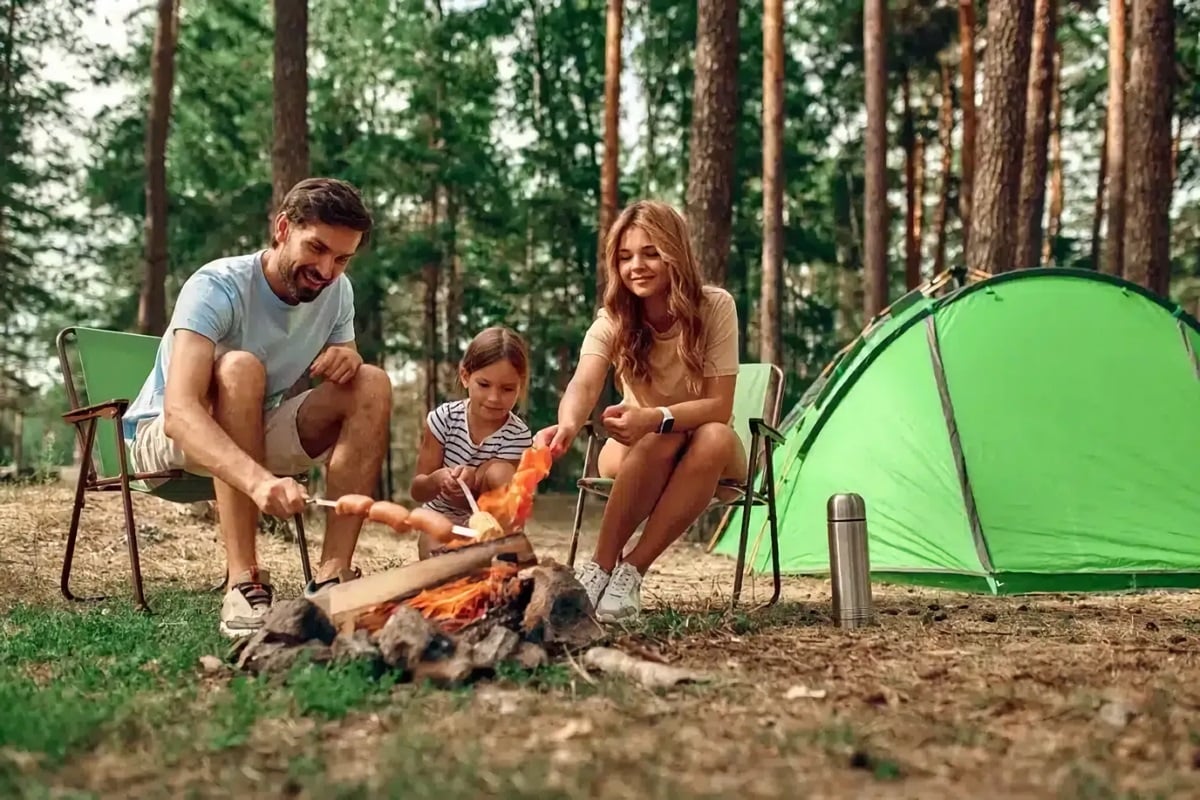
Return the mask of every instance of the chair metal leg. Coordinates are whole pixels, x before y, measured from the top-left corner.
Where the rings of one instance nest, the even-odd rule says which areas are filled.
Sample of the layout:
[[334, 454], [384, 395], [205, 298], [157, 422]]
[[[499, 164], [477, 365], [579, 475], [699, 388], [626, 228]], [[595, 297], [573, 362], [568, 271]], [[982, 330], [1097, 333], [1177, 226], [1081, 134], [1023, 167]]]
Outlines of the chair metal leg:
[[120, 469], [121, 489], [126, 527], [128, 552], [131, 566], [133, 585], [137, 609], [144, 612], [151, 611], [145, 599], [139, 556], [129, 477], [128, 462], [122, 430], [122, 416], [118, 415], [114, 421], [114, 428]]
[[[581, 485], [578, 489], [578, 495], [574, 518], [573, 527], [567, 562], [568, 567], [573, 568], [577, 552], [578, 541], [581, 530], [583, 512], [585, 501], [586, 491]], [[589, 428], [585, 455], [583, 477], [587, 477], [587, 466], [590, 462], [594, 444], [594, 434]]]
[[79, 474], [77, 482], [76, 492], [60, 581], [61, 592], [67, 600], [83, 602], [105, 600], [106, 596], [79, 597], [73, 594], [69, 587], [70, 575], [81, 516], [85, 503], [86, 487], [90, 470], [91, 454], [95, 434], [96, 420], [88, 420], [85, 433]]
[[752, 436], [752, 443], [749, 459], [746, 490], [744, 494], [738, 555], [731, 602], [731, 608], [736, 608], [741, 592], [751, 513], [754, 497], [753, 482], [757, 467], [759, 435], [755, 432]]
[[773, 595], [766, 605], [771, 607], [780, 599], [782, 591], [780, 557], [777, 524], [777, 515], [775, 489], [775, 482], [773, 468], [773, 450], [772, 443], [768, 440], [767, 445], [765, 472], [767, 481], [766, 494], [770, 534], [773, 576]]
[[294, 516], [294, 522], [296, 530], [296, 536], [303, 574], [306, 585], [312, 581], [312, 574], [302, 514], [299, 513]]
[[586, 494], [586, 492], [582, 487], [578, 489], [578, 495], [568, 556], [567, 561], [567, 566], [573, 568], [577, 552], [578, 541], [581, 531], [582, 519]]

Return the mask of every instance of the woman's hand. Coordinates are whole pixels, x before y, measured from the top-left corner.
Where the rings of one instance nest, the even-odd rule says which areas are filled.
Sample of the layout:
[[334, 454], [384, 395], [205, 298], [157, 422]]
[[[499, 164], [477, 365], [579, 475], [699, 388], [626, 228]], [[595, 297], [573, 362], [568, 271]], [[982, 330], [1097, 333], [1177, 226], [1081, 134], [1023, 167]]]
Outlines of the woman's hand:
[[557, 459], [569, 448], [578, 432], [560, 424], [555, 424], [542, 429], [534, 437], [534, 446], [548, 448], [553, 459]]
[[611, 437], [628, 448], [648, 434], [657, 432], [662, 422], [662, 413], [656, 409], [628, 406], [621, 404], [605, 408], [600, 419]]

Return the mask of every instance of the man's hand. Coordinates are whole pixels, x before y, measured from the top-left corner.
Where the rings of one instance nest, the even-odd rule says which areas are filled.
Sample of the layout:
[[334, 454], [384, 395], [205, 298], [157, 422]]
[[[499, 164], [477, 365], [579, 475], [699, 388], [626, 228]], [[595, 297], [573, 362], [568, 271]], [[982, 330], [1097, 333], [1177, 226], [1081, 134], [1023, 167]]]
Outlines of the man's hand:
[[611, 437], [628, 448], [648, 434], [657, 432], [662, 420], [662, 414], [656, 409], [633, 407], [621, 404], [607, 407], [601, 415], [601, 421]]
[[539, 431], [534, 437], [534, 446], [548, 448], [553, 459], [557, 459], [563, 455], [570, 446], [577, 433], [561, 425], [556, 424], [547, 427]]
[[260, 510], [264, 513], [283, 518], [288, 518], [303, 511], [307, 498], [307, 494], [302, 486], [291, 477], [273, 477], [256, 484], [251, 493], [252, 498]]
[[331, 345], [320, 354], [310, 367], [310, 375], [315, 378], [323, 378], [337, 384], [343, 384], [352, 379], [363, 362], [361, 355], [352, 347], [336, 345]]

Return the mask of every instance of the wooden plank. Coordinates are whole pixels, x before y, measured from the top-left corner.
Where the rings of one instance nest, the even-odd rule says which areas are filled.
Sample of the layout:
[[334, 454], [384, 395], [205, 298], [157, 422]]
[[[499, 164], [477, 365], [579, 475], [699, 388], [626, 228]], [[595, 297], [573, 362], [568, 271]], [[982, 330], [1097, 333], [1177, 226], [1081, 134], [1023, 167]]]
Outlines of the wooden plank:
[[425, 560], [384, 571], [331, 587], [310, 600], [328, 614], [336, 624], [348, 614], [377, 604], [406, 599], [426, 589], [490, 566], [494, 557], [505, 554], [516, 555], [518, 566], [523, 568], [537, 563], [536, 554], [524, 533], [518, 533], [439, 554]]

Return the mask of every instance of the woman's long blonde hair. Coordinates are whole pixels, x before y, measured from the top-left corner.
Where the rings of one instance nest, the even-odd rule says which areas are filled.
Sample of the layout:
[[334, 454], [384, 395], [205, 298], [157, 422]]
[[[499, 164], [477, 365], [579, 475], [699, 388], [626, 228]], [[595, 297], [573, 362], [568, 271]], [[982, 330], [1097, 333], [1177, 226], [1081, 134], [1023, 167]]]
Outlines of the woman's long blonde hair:
[[672, 206], [658, 201], [640, 200], [626, 207], [608, 230], [605, 246], [606, 286], [603, 305], [616, 328], [616, 340], [613, 353], [617, 376], [627, 381], [635, 379], [642, 382], [649, 381], [649, 355], [653, 342], [653, 330], [644, 317], [643, 303], [624, 286], [619, 273], [618, 255], [625, 232], [635, 226], [642, 229], [667, 267], [670, 284], [668, 306], [670, 316], [682, 328], [677, 352], [687, 374], [687, 384], [690, 391], [699, 392], [703, 378], [703, 329], [700, 309], [703, 296], [703, 280], [691, 248], [685, 219]]

